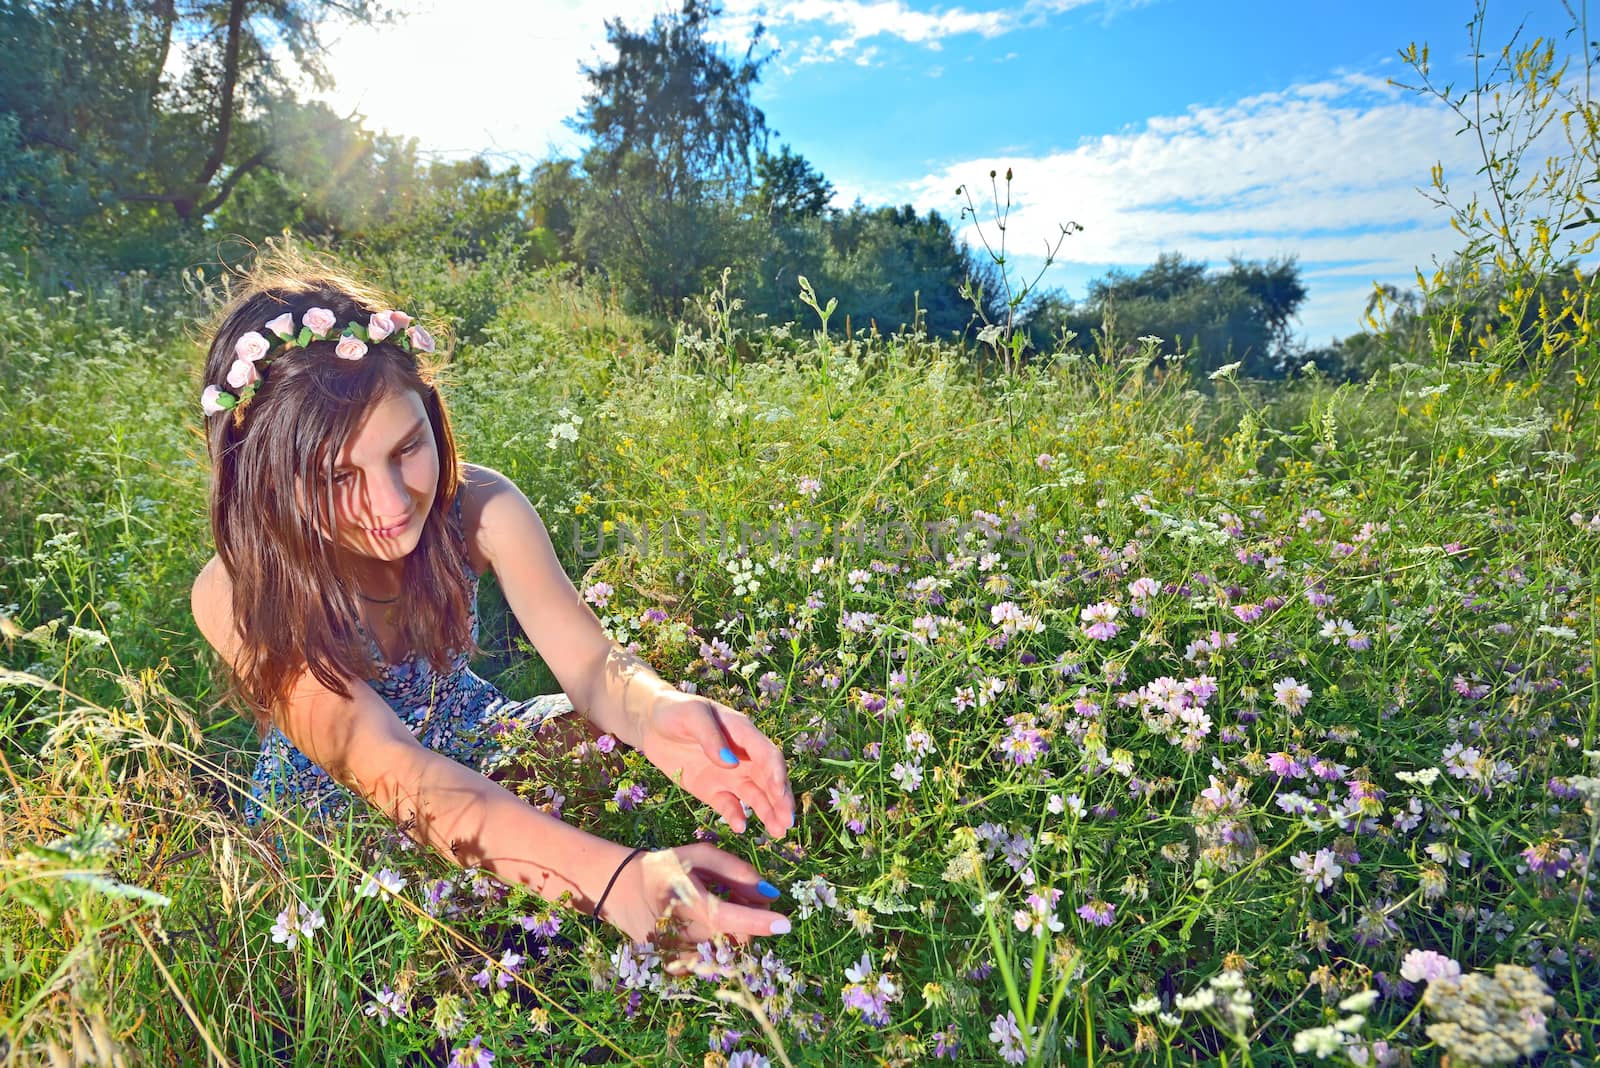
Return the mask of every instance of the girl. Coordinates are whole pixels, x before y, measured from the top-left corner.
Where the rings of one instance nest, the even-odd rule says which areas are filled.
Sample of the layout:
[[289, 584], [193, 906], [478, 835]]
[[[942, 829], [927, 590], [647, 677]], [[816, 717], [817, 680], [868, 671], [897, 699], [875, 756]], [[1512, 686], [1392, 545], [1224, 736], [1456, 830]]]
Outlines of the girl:
[[[789, 931], [789, 920], [765, 906], [779, 894], [750, 864], [704, 843], [648, 852], [596, 838], [528, 804], [489, 775], [501, 758], [494, 736], [508, 726], [535, 726], [576, 708], [600, 731], [629, 744], [742, 833], [747, 804], [777, 839], [793, 824], [794, 803], [781, 753], [746, 717], [719, 703], [679, 691], [607, 636], [562, 569], [541, 519], [519, 489], [494, 470], [460, 462], [443, 400], [435, 386], [434, 339], [381, 295], [327, 268], [279, 251], [265, 257], [221, 315], [205, 362], [201, 403], [213, 472], [209, 512], [216, 551], [193, 585], [192, 609], [197, 625], [226, 665], [232, 690], [255, 715], [261, 744], [247, 820], [255, 823], [263, 806], [336, 814], [354, 793], [447, 857], [554, 900], [561, 894], [641, 942], [668, 916], [688, 943], [722, 934], [736, 941]], [[512, 703], [467, 667], [477, 637], [476, 593], [479, 574], [492, 568], [515, 615], [566, 693]], [[708, 880], [729, 888], [729, 901], [707, 893]]]

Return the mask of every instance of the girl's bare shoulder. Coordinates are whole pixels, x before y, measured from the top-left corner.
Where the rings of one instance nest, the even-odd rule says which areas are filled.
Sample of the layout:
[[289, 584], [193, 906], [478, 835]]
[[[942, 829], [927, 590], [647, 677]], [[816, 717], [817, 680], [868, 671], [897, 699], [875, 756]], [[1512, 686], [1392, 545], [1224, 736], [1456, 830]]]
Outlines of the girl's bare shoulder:
[[479, 576], [490, 570], [492, 564], [484, 536], [485, 505], [511, 485], [508, 479], [496, 470], [478, 464], [464, 463], [462, 467], [462, 477], [459, 490], [462, 504], [462, 526], [471, 565]]
[[536, 512], [519, 487], [506, 476], [491, 468], [471, 463], [463, 465], [463, 476], [461, 484], [463, 530], [467, 541], [471, 562], [478, 573], [482, 574], [491, 569], [495, 555], [494, 530], [501, 530], [501, 540], [506, 540], [508, 530], [514, 529], [505, 520], [514, 513]]
[[191, 611], [197, 626], [208, 642], [221, 654], [231, 660], [239, 644], [236, 620], [234, 616], [231, 579], [219, 556], [214, 554], [201, 569], [193, 584], [191, 592]]

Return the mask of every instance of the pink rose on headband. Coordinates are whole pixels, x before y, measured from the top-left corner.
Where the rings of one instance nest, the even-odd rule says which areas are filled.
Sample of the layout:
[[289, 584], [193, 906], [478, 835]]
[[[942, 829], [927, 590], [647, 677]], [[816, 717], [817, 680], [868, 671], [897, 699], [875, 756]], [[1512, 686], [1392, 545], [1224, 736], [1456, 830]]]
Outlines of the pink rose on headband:
[[226, 379], [229, 385], [237, 389], [260, 380], [260, 375], [253, 362], [243, 359], [236, 359], [229, 369]]
[[412, 318], [406, 313], [402, 311], [392, 309], [387, 313], [392, 319], [396, 329], [403, 330], [411, 324]]
[[237, 340], [235, 347], [235, 355], [238, 360], [252, 363], [264, 356], [271, 347], [271, 343], [261, 334], [255, 331], [248, 331]]
[[337, 321], [333, 312], [327, 308], [315, 307], [305, 311], [302, 321], [305, 327], [309, 328], [315, 337], [324, 338], [335, 325]]
[[264, 329], [269, 330], [280, 338], [286, 340], [294, 336], [295, 331], [292, 313], [286, 312], [264, 324]]
[[347, 335], [340, 338], [336, 347], [335, 355], [345, 360], [358, 360], [364, 357], [369, 347], [357, 337]]
[[370, 340], [375, 343], [380, 341], [394, 333], [398, 326], [394, 320], [394, 313], [389, 311], [375, 313], [370, 317], [367, 329]]
[[217, 385], [213, 384], [205, 387], [202, 393], [201, 402], [204, 413], [208, 415], [214, 414], [226, 410], [217, 402], [221, 391]]
[[432, 353], [435, 349], [435, 340], [422, 326], [412, 326], [407, 329], [407, 335], [413, 347], [421, 352]]

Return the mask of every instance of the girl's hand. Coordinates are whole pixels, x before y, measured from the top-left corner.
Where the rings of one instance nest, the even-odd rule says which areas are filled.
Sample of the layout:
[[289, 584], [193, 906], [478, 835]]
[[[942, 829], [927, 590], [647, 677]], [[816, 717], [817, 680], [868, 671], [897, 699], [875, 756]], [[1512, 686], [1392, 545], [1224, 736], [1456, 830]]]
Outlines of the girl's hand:
[[[754, 866], [708, 844], [698, 843], [641, 854], [625, 865], [603, 907], [602, 918], [636, 942], [650, 942], [687, 948], [720, 935], [743, 945], [753, 937], [788, 933], [791, 924], [785, 916], [764, 907], [773, 899], [757, 889], [763, 882]], [[708, 890], [707, 882], [727, 887], [731, 901], [715, 896]], [[672, 922], [665, 933], [657, 924], [662, 918]]]
[[769, 835], [780, 839], [794, 823], [794, 801], [782, 752], [743, 714], [705, 697], [668, 690], [660, 696], [650, 723], [646, 726], [639, 749], [657, 767], [696, 798], [711, 806], [737, 834], [745, 830], [746, 820], [741, 803], [749, 806], [762, 820]]

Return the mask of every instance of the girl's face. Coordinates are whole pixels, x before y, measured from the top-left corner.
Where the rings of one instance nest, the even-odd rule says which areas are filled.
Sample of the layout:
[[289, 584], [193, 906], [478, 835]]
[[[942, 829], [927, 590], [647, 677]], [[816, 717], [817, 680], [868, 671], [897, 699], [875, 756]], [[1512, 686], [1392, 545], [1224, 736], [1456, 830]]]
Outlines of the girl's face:
[[386, 393], [357, 428], [334, 461], [333, 488], [337, 543], [357, 555], [384, 561], [399, 561], [415, 549], [421, 538], [422, 529], [437, 492], [440, 470], [438, 450], [422, 399], [410, 390]]

